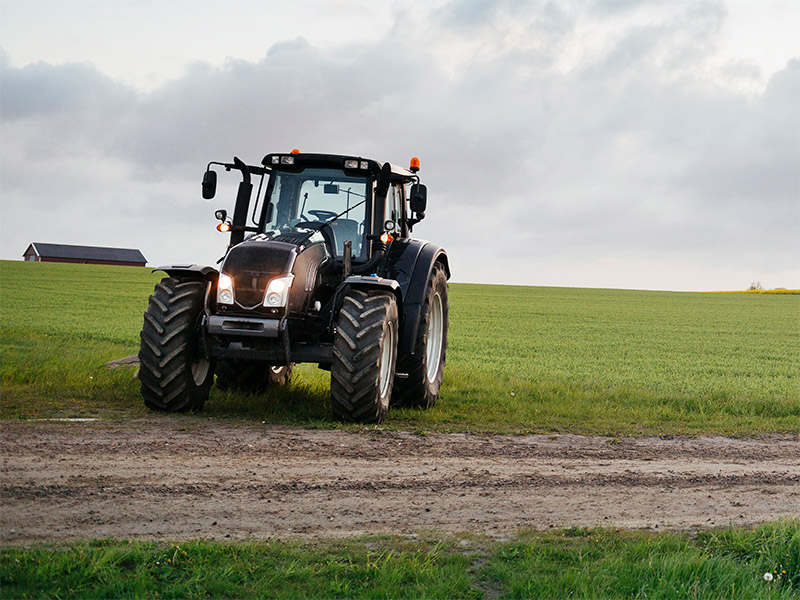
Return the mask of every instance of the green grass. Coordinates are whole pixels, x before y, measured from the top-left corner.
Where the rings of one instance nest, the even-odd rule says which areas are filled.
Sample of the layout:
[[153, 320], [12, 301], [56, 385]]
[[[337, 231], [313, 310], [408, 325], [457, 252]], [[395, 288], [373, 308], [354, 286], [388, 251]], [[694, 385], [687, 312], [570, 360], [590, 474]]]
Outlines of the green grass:
[[[392, 410], [384, 426], [415, 431], [550, 432], [633, 434], [800, 432], [800, 296], [788, 294], [693, 294], [452, 284], [451, 333], [445, 384], [440, 404], [430, 411]], [[309, 543], [275, 540], [228, 543], [190, 541], [173, 544], [107, 540], [0, 550], [0, 596], [5, 597], [376, 597], [779, 598], [800, 597], [800, 521], [766, 524], [754, 530], [730, 529], [688, 535], [577, 529], [547, 533], [523, 532], [505, 543], [478, 536], [431, 536], [413, 540], [391, 537]], [[146, 269], [6, 262], [0, 262], [0, 417], [13, 418], [89, 416], [129, 419], [146, 415], [131, 368], [105, 370], [106, 361], [136, 353], [146, 299], [160, 276]], [[303, 364], [291, 386], [258, 396], [214, 391], [202, 415], [163, 416], [164, 420], [220, 418], [248, 422], [291, 423], [310, 427], [339, 427], [328, 414], [328, 374]], [[771, 583], [762, 578], [767, 570], [775, 576]]]
[[[502, 543], [482, 536], [425, 536], [412, 540], [392, 536], [310, 542], [271, 540], [224, 543], [204, 541], [168, 543], [107, 540], [0, 550], [0, 588], [4, 597], [81, 598], [130, 597], [134, 598], [255, 597], [284, 598], [700, 598], [797, 598], [800, 594], [800, 521], [765, 524], [753, 530], [732, 528], [696, 534], [661, 534], [578, 528], [546, 533], [524, 532]], [[774, 575], [771, 582], [764, 581], [766, 571]]]
[[[439, 404], [431, 410], [392, 409], [384, 426], [421, 431], [552, 432], [628, 435], [718, 433], [744, 436], [765, 432], [800, 433], [800, 295], [683, 293], [451, 284], [451, 325], [445, 382]], [[137, 352], [139, 330], [149, 294], [162, 274], [138, 268], [0, 261], [0, 366], [2, 418], [93, 416], [122, 419], [145, 415], [132, 369], [105, 370], [104, 362]], [[316, 427], [338, 427], [329, 417], [329, 374], [311, 365], [301, 365], [291, 387], [256, 396], [214, 389], [202, 415], [256, 422], [285, 423]]]

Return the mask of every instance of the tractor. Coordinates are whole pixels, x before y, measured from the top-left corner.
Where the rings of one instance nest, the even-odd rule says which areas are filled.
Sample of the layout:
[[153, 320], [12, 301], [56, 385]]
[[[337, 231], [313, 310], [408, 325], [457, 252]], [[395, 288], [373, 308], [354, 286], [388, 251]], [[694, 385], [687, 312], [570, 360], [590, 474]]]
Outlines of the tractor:
[[411, 237], [412, 227], [425, 217], [428, 189], [418, 180], [419, 159], [413, 158], [408, 169], [357, 156], [293, 152], [267, 154], [259, 166], [248, 165], [235, 156], [232, 162], [209, 162], [203, 177], [202, 194], [208, 201], [216, 196], [218, 171], [241, 175], [232, 217], [224, 210], [216, 210], [217, 229], [231, 237], [219, 269], [197, 265], [167, 265], [154, 270], [168, 274], [155, 287], [144, 316], [139, 355], [141, 390], [145, 405], [155, 411], [200, 411], [216, 378], [218, 388], [258, 391], [290, 382], [295, 363], [311, 362], [330, 372], [332, 415], [345, 422], [380, 423], [392, 405], [431, 408], [439, 397], [445, 366], [449, 317], [448, 280], [450, 276], [449, 259], [443, 247]]

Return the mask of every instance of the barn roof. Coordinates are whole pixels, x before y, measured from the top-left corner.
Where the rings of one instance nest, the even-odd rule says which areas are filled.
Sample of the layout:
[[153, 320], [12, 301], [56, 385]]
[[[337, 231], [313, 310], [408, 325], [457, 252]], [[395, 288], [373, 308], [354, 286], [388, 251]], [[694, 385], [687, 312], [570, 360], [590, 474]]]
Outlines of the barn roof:
[[87, 260], [144, 263], [148, 262], [139, 249], [112, 248], [33, 242], [29, 246], [25, 253], [26, 255], [31, 248], [39, 257]]

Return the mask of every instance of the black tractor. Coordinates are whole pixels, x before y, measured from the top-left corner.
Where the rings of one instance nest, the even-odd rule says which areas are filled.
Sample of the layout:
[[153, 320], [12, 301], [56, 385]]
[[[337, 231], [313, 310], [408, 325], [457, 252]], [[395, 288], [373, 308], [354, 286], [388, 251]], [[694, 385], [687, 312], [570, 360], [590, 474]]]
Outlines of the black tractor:
[[[445, 364], [449, 318], [448, 281], [450, 274], [447, 254], [441, 247], [410, 237], [413, 226], [426, 216], [427, 189], [418, 181], [419, 160], [413, 158], [409, 169], [360, 157], [293, 152], [266, 155], [260, 166], [250, 166], [235, 157], [232, 163], [209, 162], [201, 185], [204, 199], [216, 196], [217, 168], [242, 175], [232, 219], [225, 210], [217, 210], [218, 230], [230, 233], [230, 242], [219, 270], [208, 266], [176, 265], [158, 267], [169, 275], [156, 286], [145, 313], [139, 354], [141, 389], [146, 407], [161, 411], [201, 410], [214, 380], [221, 389], [261, 390], [290, 382], [295, 363], [311, 362], [331, 372], [332, 413], [339, 420], [365, 423], [382, 422], [391, 404], [428, 408], [438, 400]], [[259, 185], [252, 201], [255, 180]]]

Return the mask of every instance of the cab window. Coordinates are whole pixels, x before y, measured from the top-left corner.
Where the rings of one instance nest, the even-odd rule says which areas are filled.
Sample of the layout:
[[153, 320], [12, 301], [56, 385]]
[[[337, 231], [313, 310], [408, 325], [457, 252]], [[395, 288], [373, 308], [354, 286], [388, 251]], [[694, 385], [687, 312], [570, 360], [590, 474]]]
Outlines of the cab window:
[[334, 253], [341, 257], [344, 252], [344, 242], [350, 240], [354, 257], [360, 257], [365, 246], [363, 242], [366, 207], [367, 177], [354, 177], [333, 169], [314, 169], [310, 168], [297, 173], [279, 171], [273, 173], [269, 197], [275, 208], [272, 221], [265, 225], [265, 230], [301, 229], [304, 222], [325, 223], [334, 240]]

